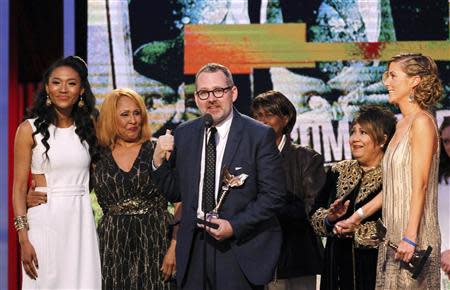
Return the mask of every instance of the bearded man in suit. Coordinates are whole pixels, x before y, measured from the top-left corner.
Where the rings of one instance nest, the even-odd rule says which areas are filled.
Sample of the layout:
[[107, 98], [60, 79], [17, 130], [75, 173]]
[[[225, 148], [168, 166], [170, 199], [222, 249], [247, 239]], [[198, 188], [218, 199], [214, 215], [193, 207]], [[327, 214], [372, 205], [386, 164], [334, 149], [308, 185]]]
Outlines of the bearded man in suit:
[[[280, 226], [275, 214], [285, 204], [285, 179], [280, 156], [275, 143], [275, 137], [273, 129], [239, 113], [232, 105], [238, 96], [238, 89], [234, 85], [231, 73], [224, 65], [210, 63], [201, 68], [196, 75], [195, 101], [203, 115], [209, 114], [212, 118], [212, 124], [205, 124], [205, 116], [185, 123], [177, 128], [173, 137], [169, 132], [159, 138], [153, 155], [154, 181], [169, 200], [182, 202], [182, 215], [176, 250], [177, 283], [181, 289], [192, 290], [204, 289], [227, 290], [261, 289], [273, 278], [282, 240]], [[198, 222], [215, 207], [220, 197], [223, 168], [227, 168], [231, 175], [239, 176], [244, 173], [247, 177], [241, 186], [231, 188], [218, 211], [219, 217], [208, 220], [216, 227], [202, 225]]]

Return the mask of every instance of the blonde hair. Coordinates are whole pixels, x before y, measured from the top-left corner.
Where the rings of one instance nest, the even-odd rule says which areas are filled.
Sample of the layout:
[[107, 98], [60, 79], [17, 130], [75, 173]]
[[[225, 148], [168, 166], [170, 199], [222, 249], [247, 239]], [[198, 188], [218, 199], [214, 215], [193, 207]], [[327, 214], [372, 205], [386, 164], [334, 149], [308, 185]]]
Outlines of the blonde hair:
[[145, 104], [141, 96], [134, 91], [128, 88], [122, 88], [120, 89], [116, 89], [107, 94], [102, 105], [96, 128], [97, 139], [100, 146], [105, 147], [114, 148], [116, 142], [118, 138], [118, 133], [116, 117], [117, 111], [117, 106], [118, 102], [121, 97], [127, 97], [134, 101], [141, 111], [142, 121], [141, 132], [139, 138], [138, 143], [142, 143], [150, 139], [151, 135]]
[[431, 57], [420, 54], [404, 53], [392, 57], [388, 64], [388, 68], [391, 63], [396, 62], [400, 64], [404, 73], [411, 77], [416, 76], [420, 77], [420, 81], [418, 85], [414, 87], [413, 94], [413, 99], [418, 103], [421, 108], [427, 109], [434, 106], [441, 98], [443, 94], [443, 88], [440, 78], [439, 80], [437, 65]]

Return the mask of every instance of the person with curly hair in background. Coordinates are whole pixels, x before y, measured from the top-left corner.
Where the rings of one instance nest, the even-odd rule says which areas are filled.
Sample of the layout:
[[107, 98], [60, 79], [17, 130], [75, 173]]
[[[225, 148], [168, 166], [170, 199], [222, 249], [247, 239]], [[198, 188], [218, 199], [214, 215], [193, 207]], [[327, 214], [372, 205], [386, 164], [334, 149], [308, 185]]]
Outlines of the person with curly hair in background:
[[[397, 105], [402, 113], [403, 118], [398, 122], [395, 133], [386, 151], [383, 163], [383, 193], [361, 208], [360, 214], [354, 214], [347, 220], [347, 224], [357, 224], [363, 219], [382, 207], [382, 218], [387, 230], [386, 239], [396, 244], [399, 248], [395, 251], [384, 243], [380, 244], [378, 257], [376, 289], [440, 289], [440, 248], [441, 240], [439, 227], [437, 202], [438, 196], [439, 135], [436, 122], [430, 111], [443, 95], [443, 87], [438, 75], [436, 63], [429, 57], [419, 54], [400, 54], [392, 58], [388, 63], [388, 71], [384, 73], [383, 81], [389, 93], [389, 103]], [[425, 250], [429, 245], [433, 248], [431, 254], [417, 279], [413, 279], [411, 274], [405, 266], [411, 259], [415, 249]]]
[[[101, 289], [100, 259], [97, 235], [89, 192], [89, 173], [91, 161], [97, 156], [96, 147], [97, 142], [93, 121], [95, 98], [90, 88], [86, 63], [80, 57], [70, 56], [53, 63], [44, 75], [41, 89], [37, 95], [30, 118], [21, 123], [17, 129], [14, 147], [14, 175], [13, 192], [14, 224], [19, 236], [23, 269], [22, 289]], [[27, 210], [26, 201], [30, 169], [37, 192], [46, 192], [46, 202]]]

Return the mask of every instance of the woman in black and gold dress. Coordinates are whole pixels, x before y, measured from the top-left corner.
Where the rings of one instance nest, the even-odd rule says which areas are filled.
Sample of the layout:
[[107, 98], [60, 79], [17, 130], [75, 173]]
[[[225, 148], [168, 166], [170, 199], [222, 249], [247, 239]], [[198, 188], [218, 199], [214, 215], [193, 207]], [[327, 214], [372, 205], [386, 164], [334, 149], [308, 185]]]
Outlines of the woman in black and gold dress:
[[379, 194], [382, 189], [382, 177], [381, 162], [385, 149], [395, 130], [395, 116], [389, 110], [376, 106], [363, 106], [352, 124], [350, 140], [350, 146], [354, 160], [346, 160], [334, 164], [328, 172], [326, 184], [316, 200], [315, 208], [312, 212], [311, 222], [316, 234], [327, 237], [325, 252], [324, 268], [321, 278], [321, 290], [350, 290], [354, 289], [365, 290], [375, 289], [377, 258], [377, 240], [371, 241], [369, 233], [375, 229], [375, 221], [381, 217], [381, 210], [368, 218], [362, 223], [356, 227], [354, 235], [336, 235], [333, 230], [334, 225], [339, 221], [347, 218]]
[[104, 148], [101, 158], [94, 164], [91, 179], [99, 203], [102, 208], [104, 214], [99, 223], [98, 228], [102, 268], [102, 289], [150, 289], [159, 290], [170, 289], [170, 284], [164, 282], [164, 276], [160, 271], [163, 261], [165, 252], [168, 248], [167, 229], [169, 218], [167, 211], [167, 202], [157, 190], [151, 179], [153, 147], [150, 141], [150, 133], [144, 104], [141, 97], [133, 91], [128, 89], [118, 89], [113, 91], [105, 98], [97, 125], [97, 134], [100, 145]]

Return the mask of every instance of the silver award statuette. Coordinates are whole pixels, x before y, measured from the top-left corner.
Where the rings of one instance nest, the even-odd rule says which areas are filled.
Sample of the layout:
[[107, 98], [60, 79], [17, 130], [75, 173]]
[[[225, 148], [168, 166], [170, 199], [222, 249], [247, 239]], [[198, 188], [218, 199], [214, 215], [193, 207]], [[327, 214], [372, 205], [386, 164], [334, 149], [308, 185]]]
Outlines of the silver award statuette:
[[[432, 251], [432, 247], [428, 246], [426, 250], [414, 250], [413, 256], [412, 256], [411, 260], [407, 263], [400, 261], [402, 267], [408, 270], [411, 274], [413, 279], [417, 279], [421, 272], [426, 262]], [[395, 251], [397, 252], [398, 246], [390, 241], [385, 239], [386, 234], [388, 230], [380, 218], [376, 223], [376, 235], [379, 240], [384, 243]]]
[[227, 168], [223, 168], [222, 173], [222, 184], [220, 198], [216, 206], [213, 210], [206, 214], [206, 218], [209, 222], [212, 218], [219, 218], [219, 216], [218, 212], [223, 202], [224, 198], [231, 188], [239, 187], [243, 185], [248, 176], [248, 175], [243, 173], [237, 176], [231, 175]]

